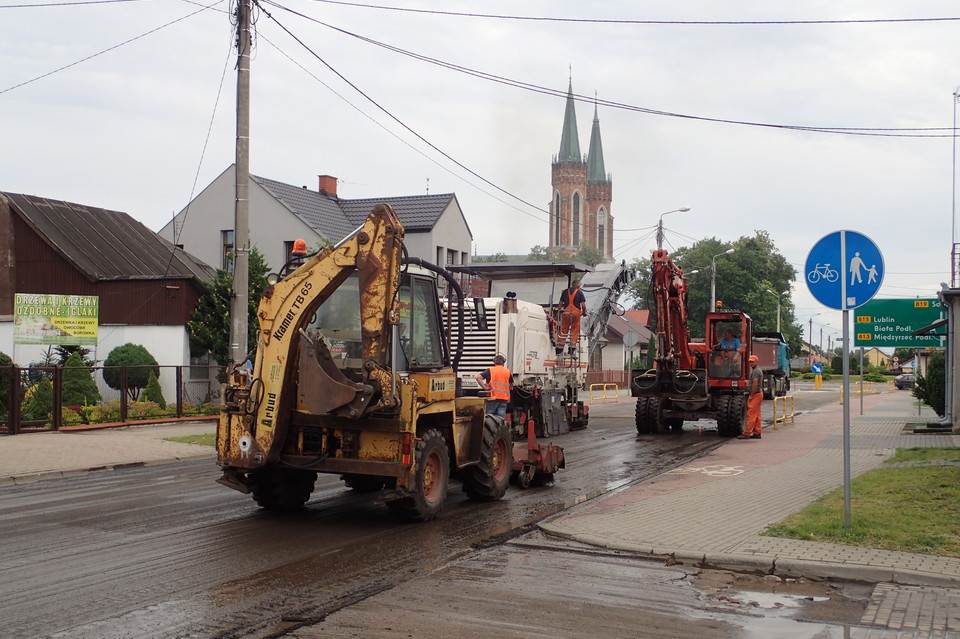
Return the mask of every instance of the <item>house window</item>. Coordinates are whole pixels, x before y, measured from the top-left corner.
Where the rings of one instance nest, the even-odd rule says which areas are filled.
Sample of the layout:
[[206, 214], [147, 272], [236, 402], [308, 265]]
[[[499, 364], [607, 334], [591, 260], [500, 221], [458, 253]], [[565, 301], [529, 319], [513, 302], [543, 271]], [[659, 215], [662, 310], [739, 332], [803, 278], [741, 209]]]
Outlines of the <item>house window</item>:
[[460, 263], [463, 264], [467, 264], [468, 262], [468, 253], [464, 252], [461, 252], [460, 255], [461, 260]]
[[446, 265], [452, 265], [456, 263], [457, 251], [450, 249], [446, 250]]
[[444, 262], [444, 248], [440, 246], [436, 246], [436, 259], [435, 263], [438, 265], [442, 265]]
[[579, 246], [580, 242], [581, 198], [578, 192], [573, 195], [573, 203], [572, 214], [573, 226], [572, 233], [573, 231], [572, 245], [575, 247]]
[[210, 367], [212, 364], [209, 352], [195, 356], [191, 355], [190, 360], [189, 379], [194, 380], [204, 380], [213, 377]]
[[231, 273], [233, 272], [234, 260], [234, 230], [221, 230], [222, 257], [221, 268]]

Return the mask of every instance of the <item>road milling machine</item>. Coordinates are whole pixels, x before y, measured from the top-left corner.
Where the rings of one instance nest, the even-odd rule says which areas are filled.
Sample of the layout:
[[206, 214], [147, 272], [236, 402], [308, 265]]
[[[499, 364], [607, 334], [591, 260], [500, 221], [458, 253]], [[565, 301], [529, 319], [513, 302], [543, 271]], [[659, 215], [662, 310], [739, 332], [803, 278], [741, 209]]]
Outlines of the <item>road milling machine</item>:
[[[721, 436], [733, 437], [741, 434], [745, 425], [749, 372], [748, 362], [752, 343], [752, 320], [746, 313], [734, 310], [709, 312], [706, 317], [705, 342], [692, 343], [687, 322], [687, 284], [683, 272], [662, 248], [652, 254], [650, 298], [655, 307], [651, 314], [656, 320], [656, 352], [654, 369], [632, 371], [631, 394], [636, 398], [635, 421], [638, 434], [661, 433], [670, 429], [681, 430], [685, 420], [714, 419]], [[735, 351], [720, 350], [719, 343], [728, 329], [740, 341], [741, 347]]]
[[[581, 391], [585, 389], [588, 365], [602, 338], [611, 314], [622, 310], [617, 301], [632, 278], [632, 272], [623, 263], [599, 265], [595, 270], [580, 263], [479, 263], [450, 267], [451, 271], [482, 278], [490, 283], [489, 297], [467, 298], [464, 318], [466, 333], [463, 356], [457, 370], [465, 394], [476, 394], [481, 392], [474, 376], [491, 365], [496, 354], [503, 354], [514, 381], [508, 412], [516, 440], [525, 437], [526, 427], [532, 421], [536, 436], [548, 437], [588, 427], [589, 408], [582, 400]], [[556, 307], [561, 294], [575, 277], [580, 278], [588, 309], [577, 344], [571, 349], [562, 349], [562, 338], [558, 336], [559, 318]]]
[[449, 345], [444, 337], [436, 276], [444, 277], [459, 295], [458, 314], [462, 312], [463, 297], [455, 280], [444, 269], [424, 263], [412, 267], [402, 256], [404, 229], [394, 210], [385, 204], [375, 206], [362, 226], [339, 242], [284, 268], [279, 278], [271, 278], [259, 304], [257, 348], [252, 370], [239, 365], [230, 372], [217, 430], [217, 459], [224, 473], [218, 482], [252, 496], [261, 507], [274, 510], [298, 509], [308, 501], [318, 473], [339, 474], [350, 489], [379, 492], [389, 509], [404, 520], [425, 521], [435, 518], [443, 507], [450, 476], [459, 479], [468, 498], [479, 501], [499, 500], [507, 489], [513, 465], [511, 433], [504, 420], [485, 415], [484, 398], [460, 396]]

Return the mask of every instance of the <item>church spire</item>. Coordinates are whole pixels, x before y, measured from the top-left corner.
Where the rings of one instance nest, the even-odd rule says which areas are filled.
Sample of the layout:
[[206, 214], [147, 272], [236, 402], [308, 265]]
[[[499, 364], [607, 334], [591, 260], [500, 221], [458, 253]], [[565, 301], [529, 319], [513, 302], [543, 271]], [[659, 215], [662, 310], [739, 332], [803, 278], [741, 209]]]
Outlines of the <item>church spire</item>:
[[599, 122], [597, 107], [596, 102], [588, 154], [588, 180], [592, 182], [595, 181], [606, 181], [607, 177], [604, 164]]
[[560, 146], [560, 151], [557, 160], [558, 163], [575, 162], [582, 162], [579, 143], [575, 110], [575, 102], [572, 90], [572, 77], [569, 84]]

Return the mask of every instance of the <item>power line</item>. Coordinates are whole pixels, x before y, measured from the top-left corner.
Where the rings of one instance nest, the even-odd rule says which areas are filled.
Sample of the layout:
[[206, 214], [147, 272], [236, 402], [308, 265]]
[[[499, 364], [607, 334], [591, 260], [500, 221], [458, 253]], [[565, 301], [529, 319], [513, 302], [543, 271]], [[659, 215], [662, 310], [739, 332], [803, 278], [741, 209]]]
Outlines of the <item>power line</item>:
[[736, 26], [781, 25], [812, 25], [900, 23], [960, 21], [960, 17], [900, 18], [881, 19], [795, 20], [773, 21], [711, 21], [647, 20], [635, 19], [631, 20], [587, 18], [566, 18], [546, 16], [525, 16], [442, 11], [346, 2], [339, 0], [314, 0], [315, 2], [335, 5], [400, 12], [489, 19], [524, 21], [559, 22], [597, 24], [656, 25]]
[[522, 209], [462, 177], [430, 156], [422, 150], [416, 147], [367, 113], [313, 73], [273, 42], [258, 33], [258, 38], [262, 39], [269, 44], [281, 54], [332, 93], [351, 108], [406, 146], [443, 170], [468, 184], [482, 193], [523, 214], [531, 217], [541, 222], [547, 221], [542, 218]]
[[[549, 214], [549, 212], [500, 187], [454, 158], [432, 143], [394, 115], [356, 85], [344, 76], [305, 43], [282, 24], [271, 14], [261, 8], [266, 16], [272, 20], [285, 32], [332, 72], [378, 109], [410, 133], [441, 155], [465, 171], [504, 194], [538, 211]], [[255, 5], [260, 3], [254, 0]]]
[[0, 90], [0, 95], [22, 87], [70, 68], [97, 57], [152, 34], [172, 25], [194, 16], [223, 2], [225, 0], [219, 0], [209, 5], [204, 6], [193, 12], [157, 27], [139, 35], [63, 66], [43, 74], [4, 89]]
[[[952, 127], [897, 128], [841, 127], [797, 125], [757, 122], [686, 114], [644, 107], [577, 94], [571, 94], [576, 101], [617, 109], [659, 116], [724, 124], [845, 135], [878, 137], [933, 138], [954, 137], [956, 130]], [[284, 6], [273, 0], [264, 0], [264, 2], [295, 15], [343, 34], [402, 55], [474, 77], [528, 91], [563, 98], [567, 97], [566, 91], [533, 84], [459, 65], [407, 50], [351, 32]]]
[[72, 2], [65, 2], [30, 4], [8, 5], [0, 5], [0, 9], [31, 8], [58, 7], [69, 6], [104, 4], [110, 4], [126, 2], [139, 2], [144, 0], [80, 0]]

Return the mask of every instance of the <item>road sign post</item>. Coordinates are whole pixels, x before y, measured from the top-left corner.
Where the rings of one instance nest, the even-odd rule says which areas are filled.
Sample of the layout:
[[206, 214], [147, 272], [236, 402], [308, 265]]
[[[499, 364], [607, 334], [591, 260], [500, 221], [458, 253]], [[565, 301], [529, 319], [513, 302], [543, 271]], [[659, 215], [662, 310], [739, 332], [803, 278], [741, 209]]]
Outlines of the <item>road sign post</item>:
[[844, 506], [844, 527], [851, 528], [850, 497], [851, 470], [850, 451], [849, 352], [850, 347], [849, 326], [849, 310], [858, 308], [871, 300], [880, 288], [885, 271], [882, 255], [875, 243], [866, 236], [855, 231], [841, 230], [822, 237], [812, 248], [805, 263], [804, 276], [811, 294], [824, 305], [842, 311], [843, 333], [843, 390]]

